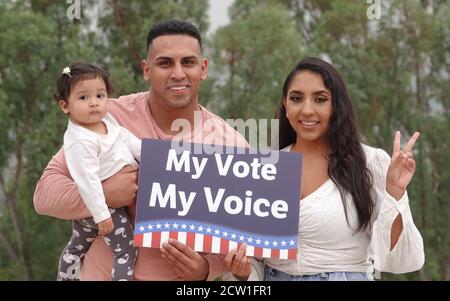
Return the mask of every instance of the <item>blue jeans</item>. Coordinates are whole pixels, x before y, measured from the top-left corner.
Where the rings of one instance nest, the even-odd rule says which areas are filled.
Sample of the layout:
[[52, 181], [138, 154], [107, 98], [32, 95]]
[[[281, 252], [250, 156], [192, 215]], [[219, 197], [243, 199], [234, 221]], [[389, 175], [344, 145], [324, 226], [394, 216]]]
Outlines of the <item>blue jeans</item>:
[[312, 275], [291, 275], [268, 266], [265, 266], [265, 275], [264, 280], [267, 281], [373, 281], [373, 276], [364, 272], [326, 272], [318, 274]]

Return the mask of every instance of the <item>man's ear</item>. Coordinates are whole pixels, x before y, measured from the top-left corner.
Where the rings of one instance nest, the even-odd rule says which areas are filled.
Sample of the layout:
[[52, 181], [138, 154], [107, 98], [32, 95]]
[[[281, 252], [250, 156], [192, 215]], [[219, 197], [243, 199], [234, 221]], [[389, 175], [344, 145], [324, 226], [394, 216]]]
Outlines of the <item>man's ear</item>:
[[65, 114], [69, 114], [68, 102], [65, 100], [59, 100], [58, 103], [60, 108]]
[[150, 74], [149, 76], [150, 67], [148, 61], [144, 59], [144, 60], [141, 61], [141, 65], [144, 79], [146, 80], [144, 81], [149, 81], [149, 78]]
[[201, 80], [205, 80], [207, 77], [208, 64], [208, 60], [205, 58], [204, 58], [201, 64]]

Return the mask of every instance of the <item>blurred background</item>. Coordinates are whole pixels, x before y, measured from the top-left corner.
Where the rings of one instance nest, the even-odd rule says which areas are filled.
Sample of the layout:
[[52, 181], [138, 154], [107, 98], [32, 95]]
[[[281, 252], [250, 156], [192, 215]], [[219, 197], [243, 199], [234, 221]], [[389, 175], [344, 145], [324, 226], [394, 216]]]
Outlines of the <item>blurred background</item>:
[[426, 256], [425, 266], [421, 271], [402, 275], [382, 274], [382, 280], [450, 280], [450, 168], [450, 96], [450, 3], [446, 0], [238, 0], [231, 1], [211, 0], [106, 0], [102, 1], [84, 0], [0, 0], [0, 280], [54, 280], [60, 253], [70, 236], [70, 222], [37, 215], [34, 210], [32, 200], [36, 182], [53, 154], [61, 147], [67, 120], [52, 98], [55, 80], [65, 65], [74, 60], [83, 60], [104, 66], [110, 73], [116, 96], [149, 89], [141, 75], [140, 62], [145, 56], [147, 31], [155, 22], [174, 17], [190, 21], [198, 26], [204, 36], [209, 66], [208, 79], [202, 83], [200, 103], [225, 118], [272, 118], [280, 98], [283, 81], [290, 70], [303, 56], [320, 56], [338, 68], [347, 84], [355, 106], [365, 143], [382, 148], [391, 153], [394, 131], [400, 129], [405, 139], [418, 129], [422, 134], [415, 148], [416, 174], [408, 189], [414, 219], [424, 239]]

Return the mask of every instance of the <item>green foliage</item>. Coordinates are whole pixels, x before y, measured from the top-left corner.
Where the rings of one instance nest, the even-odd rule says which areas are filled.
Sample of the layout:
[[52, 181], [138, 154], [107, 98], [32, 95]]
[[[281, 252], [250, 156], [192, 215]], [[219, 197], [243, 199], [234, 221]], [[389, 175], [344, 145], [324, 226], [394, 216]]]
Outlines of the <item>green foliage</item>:
[[[7, 12], [2, 13], [0, 24], [1, 51], [0, 62], [0, 139], [0, 173], [5, 194], [5, 202], [0, 205], [0, 230], [4, 235], [16, 258], [6, 257], [4, 246], [1, 246], [1, 270], [5, 279], [54, 279], [56, 261], [55, 256], [70, 233], [67, 227], [60, 227], [63, 222], [37, 216], [33, 209], [32, 197], [35, 184], [51, 156], [60, 147], [63, 133], [67, 123], [65, 115], [61, 113], [52, 97], [55, 81], [62, 68], [70, 61], [91, 56], [93, 50], [89, 46], [80, 47], [80, 27], [65, 18], [65, 8], [59, 4], [52, 5], [42, 2], [35, 5], [36, 12], [22, 7], [25, 2], [18, 2]], [[50, 12], [50, 17], [44, 16], [42, 12]], [[66, 235], [61, 235], [62, 229], [66, 229]]]
[[281, 97], [281, 88], [285, 77], [292, 67], [292, 62], [299, 60], [301, 39], [295, 28], [294, 24], [290, 22], [286, 10], [281, 6], [254, 8], [248, 15], [218, 30], [214, 38], [213, 46], [214, 50], [213, 58], [215, 65], [215, 70], [209, 75], [217, 81], [215, 97], [217, 107], [222, 109], [221, 113], [225, 117], [249, 119], [247, 118], [266, 118], [269, 107], [274, 113], [274, 109]]

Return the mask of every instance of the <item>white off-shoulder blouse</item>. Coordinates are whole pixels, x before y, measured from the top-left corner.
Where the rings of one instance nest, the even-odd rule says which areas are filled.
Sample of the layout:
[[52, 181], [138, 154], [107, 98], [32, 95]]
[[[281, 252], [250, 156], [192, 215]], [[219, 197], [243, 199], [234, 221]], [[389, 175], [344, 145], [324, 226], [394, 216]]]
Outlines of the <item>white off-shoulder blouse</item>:
[[[264, 264], [289, 274], [296, 275], [310, 275], [325, 272], [365, 272], [372, 273], [374, 269], [385, 272], [398, 273], [405, 273], [420, 269], [424, 263], [424, 251], [423, 240], [412, 218], [407, 191], [398, 201], [388, 194], [386, 190], [386, 175], [391, 159], [384, 150], [362, 145], [366, 156], [367, 165], [373, 176], [373, 182], [372, 195], [375, 202], [374, 212], [371, 221], [371, 225], [365, 232], [356, 232], [358, 218], [350, 195], [346, 195], [347, 201], [348, 224], [345, 216], [343, 203], [337, 186], [329, 179], [315, 191], [300, 201], [299, 220], [298, 251], [297, 260], [285, 260], [275, 259], [253, 260], [252, 271], [249, 280], [264, 280]], [[403, 228], [398, 241], [394, 248], [390, 251], [391, 235], [391, 227], [398, 214], [402, 215]], [[235, 278], [228, 274], [223, 278], [228, 279]], [[283, 151], [290, 151], [291, 146], [287, 146]]]

